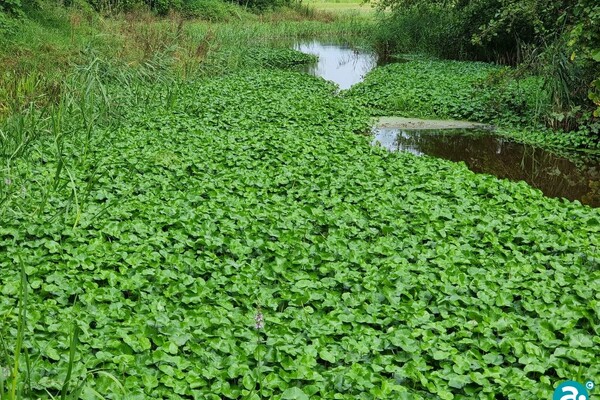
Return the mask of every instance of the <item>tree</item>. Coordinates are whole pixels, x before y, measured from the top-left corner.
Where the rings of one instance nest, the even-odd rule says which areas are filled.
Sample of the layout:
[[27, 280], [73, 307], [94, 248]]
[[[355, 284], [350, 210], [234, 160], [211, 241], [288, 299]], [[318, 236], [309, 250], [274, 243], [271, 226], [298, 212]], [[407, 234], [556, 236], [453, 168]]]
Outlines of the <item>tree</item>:
[[[469, 58], [515, 65], [527, 61], [546, 77], [553, 104], [553, 112], [566, 115], [578, 114], [578, 118], [585, 114], [582, 110], [593, 108], [596, 117], [600, 116], [600, 3], [596, 0], [379, 0], [380, 8], [390, 8], [394, 15], [418, 15], [424, 22], [423, 13], [430, 9], [430, 15], [436, 15], [436, 24], [445, 23], [453, 27], [423, 26], [419, 35], [412, 35], [432, 48], [430, 37], [437, 41], [437, 54], [452, 58]], [[449, 47], [447, 35], [440, 35], [442, 31], [451, 33], [453, 42], [469, 40], [469, 43]], [[402, 32], [402, 26], [394, 28], [396, 32]], [[399, 19], [406, 24], [407, 18]], [[452, 50], [456, 54], [447, 54]]]

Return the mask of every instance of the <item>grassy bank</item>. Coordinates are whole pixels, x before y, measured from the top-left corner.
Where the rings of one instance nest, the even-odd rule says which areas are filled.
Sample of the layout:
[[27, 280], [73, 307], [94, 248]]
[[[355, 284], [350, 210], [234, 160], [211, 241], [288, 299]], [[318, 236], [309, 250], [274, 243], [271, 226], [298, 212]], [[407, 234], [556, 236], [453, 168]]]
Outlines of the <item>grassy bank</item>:
[[316, 35], [352, 36], [366, 32], [370, 23], [359, 16], [336, 17], [304, 7], [286, 8], [257, 15], [238, 7], [238, 13], [224, 21], [216, 22], [185, 19], [176, 14], [163, 19], [143, 11], [105, 18], [88, 9], [55, 7], [47, 3], [40, 3], [44, 7], [15, 22], [9, 34], [0, 39], [0, 119], [32, 106], [38, 107], [58, 103], [66, 77], [99, 59], [124, 71], [132, 71], [141, 66], [160, 65], [161, 70], [156, 76], [162, 76], [167, 72], [179, 77], [222, 74], [246, 66], [253, 61], [247, 53], [260, 46], [285, 46], [292, 41]]
[[376, 11], [373, 4], [367, 3], [360, 0], [310, 0], [305, 3], [314, 9], [337, 14], [337, 15], [347, 13], [355, 13], [373, 15], [377, 12]]

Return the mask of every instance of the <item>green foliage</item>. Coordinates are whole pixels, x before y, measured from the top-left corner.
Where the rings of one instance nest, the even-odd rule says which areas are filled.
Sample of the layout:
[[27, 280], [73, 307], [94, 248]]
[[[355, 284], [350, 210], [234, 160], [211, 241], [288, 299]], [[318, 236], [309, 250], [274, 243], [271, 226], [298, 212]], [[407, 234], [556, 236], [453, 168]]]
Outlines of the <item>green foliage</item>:
[[146, 0], [149, 7], [160, 15], [165, 15], [172, 10], [177, 11], [182, 9], [183, 0]]
[[572, 150], [576, 150], [581, 154], [600, 155], [600, 143], [594, 133], [584, 128], [566, 133], [566, 132], [545, 127], [501, 127], [495, 132], [501, 135], [507, 137], [518, 142], [530, 144], [539, 147], [547, 148], [558, 154], [563, 154], [567, 158], [573, 158]]
[[290, 68], [295, 66], [315, 63], [318, 59], [316, 56], [300, 52], [296, 50], [289, 48], [260, 47], [250, 49], [248, 56], [251, 65], [272, 68]]
[[[497, 14], [483, 26], [480, 33], [475, 36], [475, 40], [484, 42], [491, 37], [497, 36], [499, 32], [508, 32], [518, 37], [519, 41], [533, 48], [534, 58], [539, 58], [541, 62], [541, 75], [545, 77], [552, 97], [552, 112], [549, 116], [550, 124], [564, 129], [571, 130], [589, 122], [583, 111], [589, 109], [588, 91], [600, 64], [594, 62], [593, 58], [594, 48], [598, 48], [597, 44], [600, 40], [600, 7], [597, 3], [584, 0], [573, 2], [562, 1], [545, 3], [532, 0], [514, 0], [502, 4]], [[569, 40], [571, 49], [565, 43]], [[525, 29], [528, 33], [524, 34]]]
[[[292, 38], [326, 29], [307, 21], [296, 24], [197, 24], [187, 29], [195, 44], [207, 43], [194, 70], [224, 76], [183, 80], [172, 77], [170, 69], [183, 46], [166, 46], [148, 28], [140, 37], [150, 50], [136, 71], [104, 62], [94, 55], [61, 85], [55, 100], [38, 109], [25, 98], [37, 81], [24, 79], [19, 91], [29, 112], [15, 112], [0, 129], [0, 395], [7, 376], [22, 398], [240, 398], [428, 399], [433, 398], [548, 398], [557, 379], [579, 374], [600, 375], [594, 349], [598, 345], [599, 211], [546, 197], [526, 185], [473, 174], [462, 165], [404, 154], [390, 154], [368, 144], [369, 111], [385, 109], [412, 109], [444, 115], [480, 115], [494, 109], [491, 118], [519, 123], [532, 113], [530, 93], [540, 85], [536, 78], [512, 83], [504, 79], [504, 70], [486, 64], [436, 63], [385, 67], [380, 78], [366, 80], [382, 97], [359, 88], [337, 97], [335, 86], [320, 79], [278, 69], [310, 59], [295, 52], [255, 47], [269, 37]], [[433, 66], [435, 82], [426, 87], [408, 81], [428, 78], [427, 66]], [[264, 314], [264, 327], [256, 330], [256, 310]], [[239, 71], [240, 65], [278, 68]], [[397, 84], [412, 96], [388, 89]], [[431, 100], [433, 107], [417, 100], [422, 96]]]
[[260, 0], [236, 1], [230, 2], [222, 0], [87, 0], [93, 5], [96, 10], [112, 13], [133, 10], [140, 7], [147, 7], [160, 15], [165, 15], [170, 11], [182, 11], [190, 17], [198, 17], [209, 20], [225, 20], [233, 10], [230, 3], [236, 3], [243, 6], [260, 10], [264, 10], [288, 4], [288, 0]]
[[[2, 202], [0, 209], [0, 331], [11, 349], [19, 316], [14, 313], [21, 276], [13, 266], [21, 258], [29, 287], [28, 326], [22, 348], [31, 356], [31, 387], [23, 393], [35, 398], [62, 391], [72, 363], [73, 388], [98, 368], [119, 378], [131, 398], [366, 398], [548, 398], [558, 377], [572, 377], [583, 368], [590, 377], [600, 374], [594, 355], [600, 324], [595, 295], [599, 284], [599, 211], [547, 198], [526, 185], [471, 173], [463, 165], [407, 154], [392, 154], [369, 145], [369, 138], [357, 134], [369, 129], [369, 114], [352, 99], [335, 95], [335, 85], [306, 75], [273, 69], [266, 71], [243, 71], [212, 79], [161, 82], [120, 80], [102, 91], [123, 115], [118, 126], [95, 125], [90, 136], [67, 119], [57, 125], [54, 137], [33, 141], [29, 158], [3, 159]], [[113, 380], [96, 375], [84, 383], [83, 389], [116, 398], [121, 395]], [[264, 315], [264, 328], [255, 329], [256, 309]], [[77, 353], [73, 349], [72, 320], [78, 327]]]
[[[546, 2], [535, 0], [479, 0], [463, 1], [385, 0], [378, 3], [382, 8], [391, 7], [394, 11], [390, 14], [383, 14], [375, 37], [381, 48], [391, 53], [421, 51], [443, 58], [493, 61], [514, 66], [523, 62], [536, 68], [540, 75], [545, 77], [553, 98], [552, 111], [548, 116], [551, 125], [566, 129], [595, 129], [588, 112], [599, 99], [595, 81], [598, 77], [599, 63], [594, 57], [600, 59], [600, 7], [596, 0], [558, 1]], [[564, 44], [570, 39], [570, 49]]]
[[594, 111], [594, 115], [596, 118], [600, 118], [600, 78], [596, 78], [590, 85], [589, 93], [588, 96], [591, 101], [597, 106], [596, 110]]
[[594, 0], [579, 0], [575, 8], [575, 13], [577, 22], [570, 33], [570, 45], [573, 50], [572, 59], [582, 63], [586, 66], [593, 80], [589, 86], [588, 97], [597, 107], [594, 113], [595, 117], [600, 117], [600, 12], [600, 6]]
[[569, 53], [564, 40], [555, 40], [552, 44], [546, 47], [545, 51], [538, 56], [538, 65], [533, 64], [539, 75], [544, 77], [544, 86], [550, 97], [545, 114], [548, 126], [569, 131], [575, 130], [583, 123], [588, 122], [582, 114], [586, 109], [588, 85], [590, 81], [589, 71], [580, 63], [574, 63], [569, 57]]
[[230, 0], [234, 3], [244, 7], [253, 9], [261, 11], [272, 9], [290, 4], [294, 1], [290, 0]]
[[[540, 45], [549, 35], [556, 37], [561, 21], [557, 16], [561, 17], [564, 25], [564, 10], [569, 7], [561, 2], [540, 2], [536, 0], [461, 0], [457, 1], [385, 0], [377, 4], [382, 8], [391, 7], [394, 11], [389, 18], [386, 14], [380, 24], [380, 29], [385, 32], [389, 25], [398, 25], [395, 29], [400, 30], [400, 23], [404, 23], [411, 27], [411, 40], [399, 42], [404, 46], [419, 45], [424, 41], [438, 55], [446, 53], [448, 58], [468, 58], [488, 61], [492, 60], [508, 64], [515, 64], [523, 59], [523, 45]], [[453, 46], [448, 37], [444, 36], [443, 31], [458, 43]], [[417, 21], [426, 21], [431, 17], [431, 22], [417, 25]], [[444, 49], [450, 43], [450, 49]]]
[[10, 14], [14, 16], [22, 16], [23, 14], [23, 5], [21, 1], [22, 0], [4, 0], [0, 5], [0, 13], [5, 13]]
[[185, 16], [189, 18], [197, 18], [209, 21], [225, 21], [229, 20], [233, 17], [239, 17], [239, 12], [235, 6], [230, 3], [223, 2], [222, 0], [185, 0], [182, 9]]
[[143, 0], [86, 0], [93, 8], [95, 10], [102, 13], [111, 14], [116, 14], [121, 12], [125, 12], [146, 6]]
[[542, 2], [535, 0], [509, 0], [494, 2], [491, 10], [485, 16], [484, 23], [477, 27], [477, 31], [473, 38], [475, 42], [483, 44], [490, 41], [499, 36], [506, 38], [512, 35], [518, 44], [539, 45], [545, 40], [555, 39], [561, 36], [566, 25], [572, 17], [570, 13], [571, 1], [560, 1]]
[[0, 3], [0, 47], [13, 37], [18, 32], [19, 18], [24, 17], [23, 3], [19, 0], [5, 0]]
[[531, 124], [536, 118], [536, 105], [542, 92], [540, 79], [526, 78], [519, 80], [510, 79], [507, 69], [484, 63], [450, 61], [416, 60], [389, 65], [376, 69], [366, 76], [365, 81], [350, 89], [346, 95], [369, 108], [374, 115], [394, 115], [411, 117], [444, 118], [462, 119], [508, 125]]
[[424, 52], [437, 57], [453, 59], [497, 60], [512, 61], [514, 54], [510, 53], [518, 48], [514, 38], [507, 34], [494, 38], [489, 46], [482, 46], [474, 44], [471, 39], [478, 32], [478, 28], [493, 16], [493, 2], [486, 1], [468, 2], [464, 7], [449, 7], [435, 3], [420, 3], [397, 8], [393, 13], [382, 13], [375, 34], [375, 40], [379, 46], [383, 46], [387, 53], [405, 53]]
[[0, 46], [4, 45], [10, 39], [17, 33], [18, 29], [18, 21], [11, 17], [7, 14], [1, 11], [0, 12]]
[[440, 57], [459, 58], [465, 53], [465, 44], [469, 44], [468, 37], [462, 36], [460, 31], [456, 29], [457, 23], [453, 20], [455, 16], [438, 6], [433, 5], [429, 7], [412, 7], [386, 15], [381, 20], [374, 34], [378, 46], [383, 53], [387, 54], [420, 52]]

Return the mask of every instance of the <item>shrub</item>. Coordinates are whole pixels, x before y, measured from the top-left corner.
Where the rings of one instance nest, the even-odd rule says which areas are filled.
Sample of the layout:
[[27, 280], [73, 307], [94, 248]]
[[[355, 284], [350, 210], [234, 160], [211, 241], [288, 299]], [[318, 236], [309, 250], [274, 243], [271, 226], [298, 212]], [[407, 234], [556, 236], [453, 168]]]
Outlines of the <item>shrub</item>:
[[266, 10], [275, 8], [291, 4], [293, 2], [290, 0], [232, 0], [232, 2], [241, 6], [257, 10]]
[[456, 15], [440, 7], [434, 5], [429, 7], [409, 7], [384, 16], [376, 31], [376, 41], [385, 54], [420, 52], [446, 58], [462, 58], [466, 50], [470, 46], [468, 37], [464, 37], [463, 33], [458, 28], [459, 24]]
[[4, 44], [12, 37], [16, 34], [17, 30], [17, 21], [13, 18], [12, 18], [4, 12], [0, 12], [0, 45]]
[[237, 15], [237, 11], [234, 5], [218, 0], [186, 0], [183, 6], [183, 12], [186, 17], [191, 18], [199, 18], [210, 21], [226, 21]]
[[0, 4], [0, 12], [3, 12], [7, 14], [18, 15], [22, 15], [23, 11], [22, 12], [23, 6], [21, 0], [3, 0]]

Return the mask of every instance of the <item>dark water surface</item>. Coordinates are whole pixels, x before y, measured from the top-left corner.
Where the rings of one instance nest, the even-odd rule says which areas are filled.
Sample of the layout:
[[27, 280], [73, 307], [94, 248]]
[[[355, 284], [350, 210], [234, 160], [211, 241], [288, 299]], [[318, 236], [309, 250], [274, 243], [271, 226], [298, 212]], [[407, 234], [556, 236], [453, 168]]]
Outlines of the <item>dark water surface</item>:
[[506, 139], [482, 132], [476, 134], [472, 131], [403, 131], [396, 128], [379, 128], [374, 130], [375, 142], [392, 151], [404, 151], [419, 155], [429, 155], [457, 162], [462, 161], [474, 172], [490, 174], [515, 181], [523, 180], [532, 186], [541, 190], [546, 196], [578, 200], [582, 203], [595, 207], [600, 207], [600, 161], [590, 159], [575, 163], [567, 159], [535, 147], [511, 142]]
[[[463, 161], [474, 172], [491, 174], [501, 178], [526, 182], [530, 185], [541, 190], [546, 196], [578, 200], [582, 203], [595, 207], [600, 207], [600, 160], [583, 160], [575, 162], [535, 147], [512, 142], [484, 131], [479, 132], [475, 131], [440, 130], [434, 131], [400, 130], [396, 128], [379, 128], [374, 131], [375, 141], [391, 151], [404, 151], [419, 155], [429, 155], [457, 162]], [[306, 67], [305, 71], [335, 83], [344, 90], [361, 81], [367, 73], [378, 65], [378, 59], [374, 53], [356, 48], [348, 44], [327, 43], [316, 40], [294, 44], [294, 49], [306, 53], [318, 56], [318, 62]]]
[[317, 63], [306, 67], [306, 72], [333, 82], [339, 86], [340, 90], [344, 90], [363, 80], [365, 74], [374, 68], [377, 64], [377, 56], [373, 53], [357, 49], [347, 44], [327, 44], [317, 41], [297, 43], [293, 48], [301, 52], [318, 56], [319, 58]]

